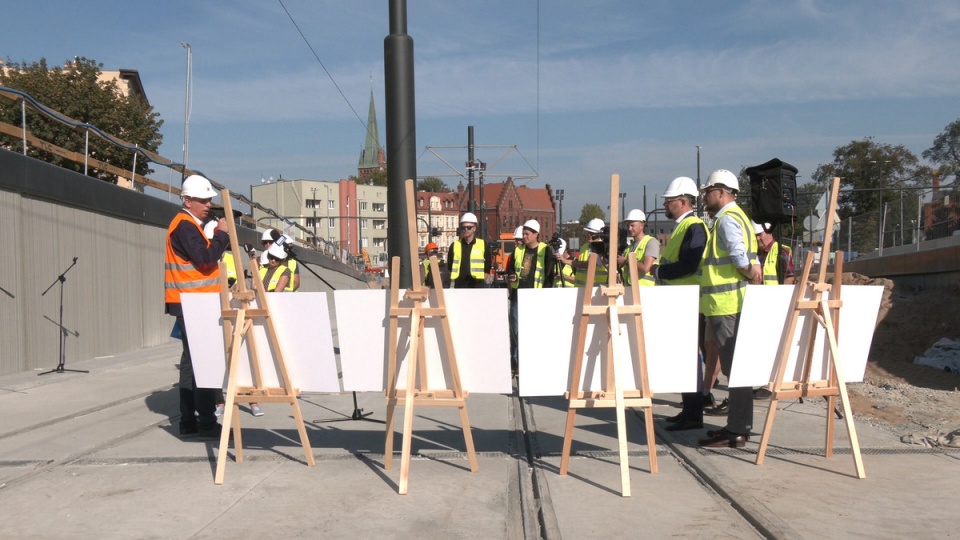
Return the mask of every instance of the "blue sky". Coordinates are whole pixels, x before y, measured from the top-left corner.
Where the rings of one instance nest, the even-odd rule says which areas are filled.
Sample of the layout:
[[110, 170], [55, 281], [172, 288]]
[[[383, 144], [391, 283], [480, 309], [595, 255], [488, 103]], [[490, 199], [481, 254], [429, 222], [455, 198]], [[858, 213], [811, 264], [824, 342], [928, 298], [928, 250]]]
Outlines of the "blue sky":
[[[800, 168], [801, 183], [841, 145], [872, 135], [879, 143], [901, 144], [919, 156], [960, 112], [960, 4], [954, 0], [749, 1], [541, 0], [484, 1], [408, 0], [408, 33], [414, 39], [419, 176], [453, 173], [428, 147], [466, 146], [468, 125], [474, 125], [476, 145], [518, 148], [477, 148], [476, 157], [488, 163], [488, 180], [499, 181], [495, 175], [538, 176], [523, 183], [565, 189], [564, 220], [577, 218], [583, 203], [609, 204], [609, 175], [619, 173], [627, 207], [643, 207], [642, 192], [647, 186], [647, 209], [675, 175], [696, 176], [696, 146], [701, 146], [701, 177], [720, 167], [734, 171], [778, 157]], [[244, 194], [263, 177], [336, 180], [356, 173], [372, 81], [383, 145], [386, 135], [383, 76], [383, 39], [389, 33], [388, 2], [379, 0], [268, 0], [128, 2], [105, 0], [83, 3], [37, 0], [4, 6], [5, 29], [0, 58], [60, 63], [76, 55], [95, 59], [107, 69], [138, 69], [149, 99], [164, 120], [162, 155], [178, 161], [182, 158], [186, 53], [180, 42], [190, 42], [193, 53], [193, 103], [190, 121], [189, 166]], [[436, 149], [443, 159], [460, 168], [466, 160], [466, 149]], [[332, 76], [331, 81], [284, 10], [284, 5]], [[167, 182], [172, 175], [160, 167], [152, 177]], [[458, 179], [443, 178], [453, 188]]]

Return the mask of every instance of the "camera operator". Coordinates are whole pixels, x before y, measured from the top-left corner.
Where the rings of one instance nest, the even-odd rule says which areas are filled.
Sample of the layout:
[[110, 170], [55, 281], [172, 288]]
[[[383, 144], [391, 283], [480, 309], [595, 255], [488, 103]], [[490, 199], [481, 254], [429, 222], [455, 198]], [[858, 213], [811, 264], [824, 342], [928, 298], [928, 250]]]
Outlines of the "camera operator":
[[559, 257], [562, 262], [571, 266], [575, 272], [575, 281], [577, 288], [586, 286], [587, 271], [589, 264], [589, 257], [591, 253], [598, 253], [598, 258], [595, 279], [595, 283], [604, 283], [608, 281], [607, 260], [608, 252], [604, 250], [605, 242], [603, 236], [604, 223], [600, 218], [594, 218], [589, 221], [583, 229], [587, 234], [588, 243], [589, 247], [581, 250], [580, 255], [575, 261], [565, 253]]
[[621, 251], [622, 255], [617, 258], [618, 266], [622, 274], [624, 284], [630, 285], [631, 281], [628, 263], [630, 255], [636, 257], [639, 285], [644, 286], [655, 285], [656, 281], [650, 272], [660, 254], [660, 245], [657, 239], [645, 233], [646, 216], [640, 209], [633, 209], [627, 215], [625, 221], [627, 225], [627, 233], [633, 241], [631, 246]]

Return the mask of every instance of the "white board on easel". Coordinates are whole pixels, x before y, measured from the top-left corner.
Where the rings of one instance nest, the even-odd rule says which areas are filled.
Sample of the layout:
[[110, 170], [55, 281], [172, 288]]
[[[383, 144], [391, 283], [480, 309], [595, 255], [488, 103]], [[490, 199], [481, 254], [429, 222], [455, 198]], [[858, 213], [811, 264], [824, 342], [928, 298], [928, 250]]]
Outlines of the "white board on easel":
[[[302, 392], [337, 393], [341, 391], [334, 352], [326, 293], [318, 292], [267, 293], [272, 316], [284, 354], [285, 364], [293, 385]], [[224, 388], [227, 382], [224, 356], [223, 325], [219, 293], [183, 293], [181, 297], [194, 372], [198, 388]], [[270, 347], [260, 346], [258, 350], [263, 385], [269, 387], [281, 386], [273, 351]], [[238, 381], [239, 386], [253, 386], [253, 379], [248, 361], [242, 361], [239, 366]], [[262, 319], [254, 322], [254, 332], [259, 344], [270, 344]], [[239, 358], [246, 360], [249, 356], [245, 340], [242, 345]]]
[[[518, 319], [520, 368], [519, 391], [521, 396], [563, 395], [570, 389], [571, 353], [576, 347], [576, 322], [583, 302], [583, 288], [557, 288], [553, 289], [524, 289], [519, 291]], [[664, 286], [660, 287], [640, 287], [647, 371], [652, 393], [696, 392], [697, 384], [697, 359], [699, 286]], [[602, 391], [601, 366], [606, 365], [606, 323], [589, 324], [581, 379], [583, 391]], [[624, 390], [639, 389], [634, 367], [636, 360], [632, 354], [616, 358]], [[636, 351], [636, 337], [629, 331], [627, 322], [621, 322], [618, 347], [622, 351]], [[600, 298], [599, 287], [594, 289], [595, 301]], [[623, 305], [623, 296], [617, 303]], [[597, 315], [598, 321], [605, 318]]]
[[[776, 370], [776, 360], [782, 329], [787, 317], [794, 289], [792, 285], [764, 286], [748, 286], [739, 324], [736, 347], [729, 382], [729, 387], [755, 387], [768, 385]], [[883, 290], [883, 286], [863, 286], [843, 285], [843, 305], [840, 309], [841, 323], [838, 336], [839, 360], [843, 362], [844, 383], [858, 382], [862, 381], [875, 328]], [[809, 342], [808, 330], [813, 326], [817, 329], [810, 380], [828, 379], [828, 355], [823, 326], [806, 324], [806, 318], [813, 315], [802, 311], [799, 315], [797, 328], [805, 331], [794, 334], [783, 381], [800, 381], [802, 364], [796, 360], [806, 357], [806, 351], [799, 350]]]
[[[507, 291], [503, 289], [444, 289], [445, 303], [453, 340], [456, 344], [456, 355], [462, 389], [471, 393], [512, 394], [510, 367]], [[334, 294], [344, 391], [384, 391], [387, 387], [387, 350], [386, 337], [389, 303], [388, 290], [338, 290]], [[444, 339], [437, 339], [441, 320], [429, 317], [424, 323], [427, 375], [432, 389], [451, 388], [451, 379], [442, 345]], [[399, 352], [399, 380], [405, 380], [408, 363], [405, 350]], [[409, 339], [409, 318], [399, 320], [400, 343]], [[435, 292], [423, 307], [437, 306]], [[410, 301], [400, 300], [400, 306], [412, 305]]]

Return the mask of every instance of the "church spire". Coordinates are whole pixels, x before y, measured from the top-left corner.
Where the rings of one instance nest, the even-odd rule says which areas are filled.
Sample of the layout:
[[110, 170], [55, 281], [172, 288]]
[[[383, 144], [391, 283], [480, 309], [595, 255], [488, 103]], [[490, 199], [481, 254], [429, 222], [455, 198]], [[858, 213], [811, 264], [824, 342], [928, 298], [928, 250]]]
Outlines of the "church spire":
[[379, 133], [376, 114], [374, 97], [371, 77], [371, 86], [365, 145], [361, 152], [358, 164], [358, 178], [364, 178], [377, 171], [385, 169], [385, 155], [379, 141]]

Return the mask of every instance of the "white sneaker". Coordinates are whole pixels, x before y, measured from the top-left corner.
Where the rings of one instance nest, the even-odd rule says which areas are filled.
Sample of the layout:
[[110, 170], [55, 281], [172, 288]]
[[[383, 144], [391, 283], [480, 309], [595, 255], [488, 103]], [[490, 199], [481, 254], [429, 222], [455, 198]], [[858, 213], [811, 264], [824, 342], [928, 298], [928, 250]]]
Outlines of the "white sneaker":
[[251, 406], [251, 411], [253, 415], [253, 416], [258, 417], [262, 416], [265, 414], [264, 412], [259, 405], [256, 404]]
[[215, 412], [215, 416], [217, 417], [221, 417], [224, 413], [224, 404], [218, 404], [216, 407]]

